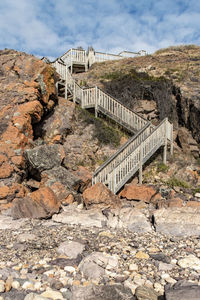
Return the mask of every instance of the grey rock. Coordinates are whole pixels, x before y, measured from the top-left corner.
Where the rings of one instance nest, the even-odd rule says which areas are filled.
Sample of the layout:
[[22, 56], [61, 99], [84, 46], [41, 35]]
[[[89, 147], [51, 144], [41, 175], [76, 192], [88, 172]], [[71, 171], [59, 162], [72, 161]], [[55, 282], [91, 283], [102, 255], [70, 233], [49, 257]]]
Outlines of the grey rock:
[[158, 294], [151, 288], [144, 286], [139, 286], [138, 288], [137, 286], [135, 293], [137, 300], [157, 300], [158, 298]]
[[177, 282], [174, 286], [171, 287], [167, 286], [165, 288], [165, 299], [168, 300], [199, 300], [200, 298], [200, 286], [196, 285], [190, 282], [185, 282], [179, 281], [181, 282]]
[[41, 145], [43, 146], [38, 146], [32, 149], [29, 149], [25, 151], [25, 156], [31, 169], [35, 169], [40, 172], [51, 169], [55, 167], [60, 166], [62, 161], [64, 157], [63, 158], [64, 151], [62, 154], [62, 149], [63, 149], [61, 145]]
[[77, 242], [71, 241], [66, 241], [62, 243], [61, 243], [57, 249], [57, 253], [66, 255], [69, 259], [76, 259], [78, 255], [79, 255], [84, 251], [85, 247], [86, 246], [82, 244]]
[[191, 236], [200, 235], [200, 210], [187, 207], [188, 208], [175, 208], [165, 209], [163, 208], [155, 211], [154, 213], [155, 227], [157, 232], [159, 232], [163, 233], [167, 235], [182, 236]]
[[114, 270], [116, 271], [118, 267], [118, 258], [115, 256], [106, 255], [106, 254], [99, 252], [94, 252], [86, 257], [82, 260], [78, 267], [80, 271], [81, 271], [85, 278], [89, 279], [100, 280], [103, 276], [105, 274], [105, 270]]
[[43, 175], [47, 175], [50, 181], [57, 181], [61, 182], [64, 186], [71, 190], [71, 189], [78, 190], [80, 186], [81, 182], [80, 178], [79, 178], [74, 175], [69, 171], [63, 167], [61, 166], [53, 168], [51, 170], [45, 171], [41, 174]]
[[129, 288], [125, 288], [123, 285], [119, 284], [115, 284], [113, 285], [97, 286], [91, 285], [87, 287], [73, 287], [72, 292], [72, 299], [70, 300], [103, 300], [101, 299], [108, 300], [136, 300], [136, 299]]
[[3, 229], [18, 229], [23, 226], [24, 226], [26, 222], [25, 218], [23, 221], [22, 219], [18, 220], [14, 220], [12, 217], [4, 215], [1, 214], [0, 217], [0, 227], [1, 231]]
[[95, 227], [102, 228], [105, 224], [106, 226], [106, 218], [100, 211], [94, 210], [80, 210], [76, 208], [68, 206], [69, 207], [64, 207], [64, 212], [61, 213], [57, 215], [53, 215], [52, 219], [56, 222], [72, 225], [77, 225], [85, 227]]
[[150, 254], [150, 257], [154, 259], [155, 260], [160, 261], [164, 263], [169, 263], [170, 262], [170, 258], [165, 255], [166, 254], [160, 253], [156, 253], [154, 254]]
[[26, 296], [24, 299], [25, 300], [45, 300], [46, 299], [47, 300], [51, 298], [49, 298], [43, 297], [39, 295], [34, 293], [31, 293], [27, 295]]
[[24, 300], [25, 297], [27, 293], [22, 291], [18, 291], [13, 289], [12, 290], [3, 294], [4, 300]]
[[134, 232], [140, 233], [144, 232], [148, 232], [152, 231], [151, 225], [150, 223], [142, 212], [136, 209], [127, 207], [128, 208], [123, 208], [119, 210], [112, 210], [112, 212], [108, 214], [108, 219], [107, 223], [108, 227], [117, 228], [127, 228], [129, 231]]
[[33, 241], [36, 240], [36, 235], [29, 233], [25, 233], [18, 235], [18, 240], [21, 244], [22, 243], [29, 241]]

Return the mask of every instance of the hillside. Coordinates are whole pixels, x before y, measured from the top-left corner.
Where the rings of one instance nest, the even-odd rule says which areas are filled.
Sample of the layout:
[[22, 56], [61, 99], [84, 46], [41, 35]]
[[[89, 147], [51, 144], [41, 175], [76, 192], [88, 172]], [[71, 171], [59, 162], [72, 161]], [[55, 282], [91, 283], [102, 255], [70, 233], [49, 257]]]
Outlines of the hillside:
[[86, 74], [76, 74], [82, 84], [92, 86], [97, 85], [129, 107], [147, 117], [156, 124], [158, 119], [162, 120], [164, 117], [168, 117], [173, 123], [176, 130], [181, 127], [185, 127], [191, 131], [193, 137], [199, 144], [200, 140], [200, 89], [199, 85], [200, 79], [199, 67], [200, 61], [200, 46], [182, 46], [172, 47], [158, 51], [154, 54], [145, 56], [125, 59], [117, 61], [111, 61], [95, 64], [91, 68]]
[[199, 77], [200, 46], [181, 46], [161, 50], [152, 55], [94, 64], [87, 73], [72, 74], [82, 87], [96, 85], [157, 125], [165, 116], [174, 124], [174, 156], [168, 155], [166, 165], [162, 163], [163, 151], [162, 147], [145, 163], [143, 173], [143, 184], [139, 185], [137, 176], [130, 179], [116, 196], [101, 182], [92, 185], [92, 172], [102, 164], [128, 140], [131, 134], [113, 121], [100, 114], [96, 118], [92, 109], [82, 109], [78, 103], [73, 103], [71, 95], [67, 99], [57, 96], [56, 85], [60, 78], [54, 67], [30, 55], [12, 50], [0, 50], [0, 242], [1, 257], [0, 262], [0, 299], [31, 300], [44, 299], [89, 300], [145, 300], [178, 300], [199, 299], [200, 244], [199, 240], [200, 230], [200, 160], [199, 156], [200, 128], [200, 96]]

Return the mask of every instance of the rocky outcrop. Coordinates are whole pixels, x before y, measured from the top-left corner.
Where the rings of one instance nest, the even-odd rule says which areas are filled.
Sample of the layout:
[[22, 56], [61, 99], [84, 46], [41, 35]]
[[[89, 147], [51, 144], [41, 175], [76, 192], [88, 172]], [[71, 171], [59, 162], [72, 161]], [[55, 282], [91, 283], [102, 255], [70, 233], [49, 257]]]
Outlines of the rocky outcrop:
[[86, 206], [86, 207], [98, 205], [98, 207], [103, 207], [101, 208], [110, 207], [116, 207], [121, 205], [119, 198], [110, 191], [106, 186], [101, 183], [97, 183], [91, 187], [86, 189], [83, 193], [83, 200]]
[[54, 193], [50, 188], [45, 187], [40, 189], [39, 189], [31, 194], [31, 195], [24, 198], [17, 199], [13, 201], [13, 206], [11, 210], [11, 216], [16, 219], [23, 218], [38, 218], [38, 219], [51, 217], [54, 213], [59, 213], [60, 203]]
[[167, 235], [182, 236], [198, 236], [200, 233], [200, 220], [199, 216], [200, 210], [197, 208], [193, 209], [188, 207], [177, 208], [173, 207], [175, 208], [165, 209], [160, 209], [155, 211], [153, 217], [154, 215], [154, 224], [157, 232], [161, 232]]
[[56, 77], [52, 68], [38, 59], [30, 55], [12, 50], [2, 50], [0, 53], [0, 108], [1, 111], [0, 116], [0, 170], [1, 188], [5, 189], [9, 188], [8, 194], [4, 193], [4, 197], [0, 201], [0, 206], [11, 201], [11, 190], [14, 183], [21, 183], [25, 175], [25, 167], [24, 153], [25, 149], [32, 147], [32, 142], [34, 138], [34, 124], [40, 122], [43, 116], [54, 107], [57, 100], [55, 86]]
[[41, 145], [43, 146], [34, 147], [33, 149], [29, 149], [25, 151], [25, 154], [27, 162], [28, 162], [29, 172], [35, 173], [38, 172], [39, 174], [43, 171], [51, 169], [55, 167], [59, 167], [61, 164], [65, 156], [63, 147], [60, 145]]
[[127, 184], [124, 189], [120, 192], [119, 196], [123, 198], [125, 198], [129, 200], [134, 200], [143, 201], [148, 203], [152, 201], [152, 202], [157, 200], [155, 199], [160, 199], [161, 197], [161, 196], [158, 192], [155, 187], [143, 185], [139, 186], [132, 184]]

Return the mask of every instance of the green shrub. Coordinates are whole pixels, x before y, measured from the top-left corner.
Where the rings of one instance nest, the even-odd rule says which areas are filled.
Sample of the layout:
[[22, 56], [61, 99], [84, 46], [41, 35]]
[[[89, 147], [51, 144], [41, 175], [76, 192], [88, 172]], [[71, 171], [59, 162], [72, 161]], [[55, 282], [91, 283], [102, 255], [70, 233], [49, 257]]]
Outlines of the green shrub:
[[161, 164], [158, 164], [157, 169], [158, 172], [164, 172], [164, 173], [168, 171], [169, 167], [163, 163], [159, 163]]
[[172, 188], [176, 186], [184, 188], [190, 188], [190, 185], [186, 182], [175, 177], [170, 178], [166, 183]]
[[114, 127], [114, 123], [113, 126], [108, 125], [104, 120], [100, 118], [96, 118], [93, 114], [86, 110], [79, 107], [77, 107], [78, 114], [78, 118], [86, 124], [93, 124], [95, 128], [92, 138], [97, 138], [99, 142], [99, 144], [110, 144], [116, 147], [120, 145], [120, 139], [121, 141], [122, 133], [118, 128]]
[[122, 78], [124, 75], [121, 71], [114, 71], [116, 72], [106, 73], [100, 77], [101, 79], [114, 80]]

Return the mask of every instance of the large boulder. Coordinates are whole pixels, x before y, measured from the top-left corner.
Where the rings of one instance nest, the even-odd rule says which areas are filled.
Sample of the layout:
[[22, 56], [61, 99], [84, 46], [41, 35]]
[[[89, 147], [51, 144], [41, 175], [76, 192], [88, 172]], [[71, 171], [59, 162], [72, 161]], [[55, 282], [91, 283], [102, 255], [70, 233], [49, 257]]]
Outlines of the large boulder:
[[52, 170], [47, 170], [43, 172], [42, 173], [42, 183], [46, 185], [47, 186], [51, 186], [53, 183], [58, 182], [64, 186], [67, 190], [72, 191], [70, 190], [78, 191], [80, 187], [81, 182], [80, 178], [72, 174], [72, 172], [61, 166], [58, 166], [51, 169]]
[[165, 299], [168, 300], [189, 300], [187, 299], [195, 300], [199, 300], [200, 298], [200, 286], [193, 284], [195, 283], [189, 282], [179, 281], [181, 282], [177, 282], [174, 286], [170, 287], [171, 286], [166, 286], [165, 291]]
[[158, 197], [162, 198], [161, 197], [161, 195], [159, 195], [154, 187], [143, 185], [140, 186], [132, 184], [127, 184], [124, 189], [120, 192], [119, 196], [125, 198], [129, 200], [138, 200], [143, 201], [148, 203], [152, 200]]
[[54, 144], [56, 145], [43, 145], [26, 150], [25, 153], [26, 159], [27, 157], [28, 164], [31, 170], [35, 170], [39, 172], [43, 172], [42, 171], [51, 169], [55, 167], [59, 167], [61, 164], [65, 156], [65, 154], [62, 146], [60, 145]]
[[20, 198], [13, 201], [13, 206], [11, 210], [11, 216], [16, 219], [21, 218], [47, 218], [51, 217], [54, 213], [58, 213], [60, 208], [60, 203], [54, 193], [51, 189], [47, 187], [43, 187], [32, 193], [24, 199]]
[[91, 187], [87, 188], [83, 193], [83, 200], [86, 206], [87, 207], [97, 205], [95, 206], [104, 207], [115, 207], [120, 206], [121, 203], [119, 198], [110, 191], [106, 186], [101, 183], [97, 183]]
[[130, 289], [125, 287], [121, 284], [113, 284], [111, 285], [104, 285], [100, 286], [96, 285], [91, 285], [84, 287], [80, 286], [82, 287], [74, 286], [72, 289], [72, 296], [71, 300], [103, 300], [101, 299], [108, 300], [134, 300], [136, 299], [133, 295]]
[[91, 279], [99, 281], [106, 273], [106, 269], [108, 271], [117, 271], [118, 265], [118, 260], [117, 256], [113, 256], [99, 252], [93, 252], [93, 253], [84, 258], [80, 263], [78, 267], [81, 272], [86, 279]]
[[169, 235], [182, 236], [195, 236], [195, 235], [199, 236], [200, 234], [200, 209], [198, 208], [184, 207], [182, 208], [173, 208], [167, 209], [163, 208], [155, 211], [153, 215], [154, 219], [154, 224], [157, 232], [161, 232], [161, 233]]

